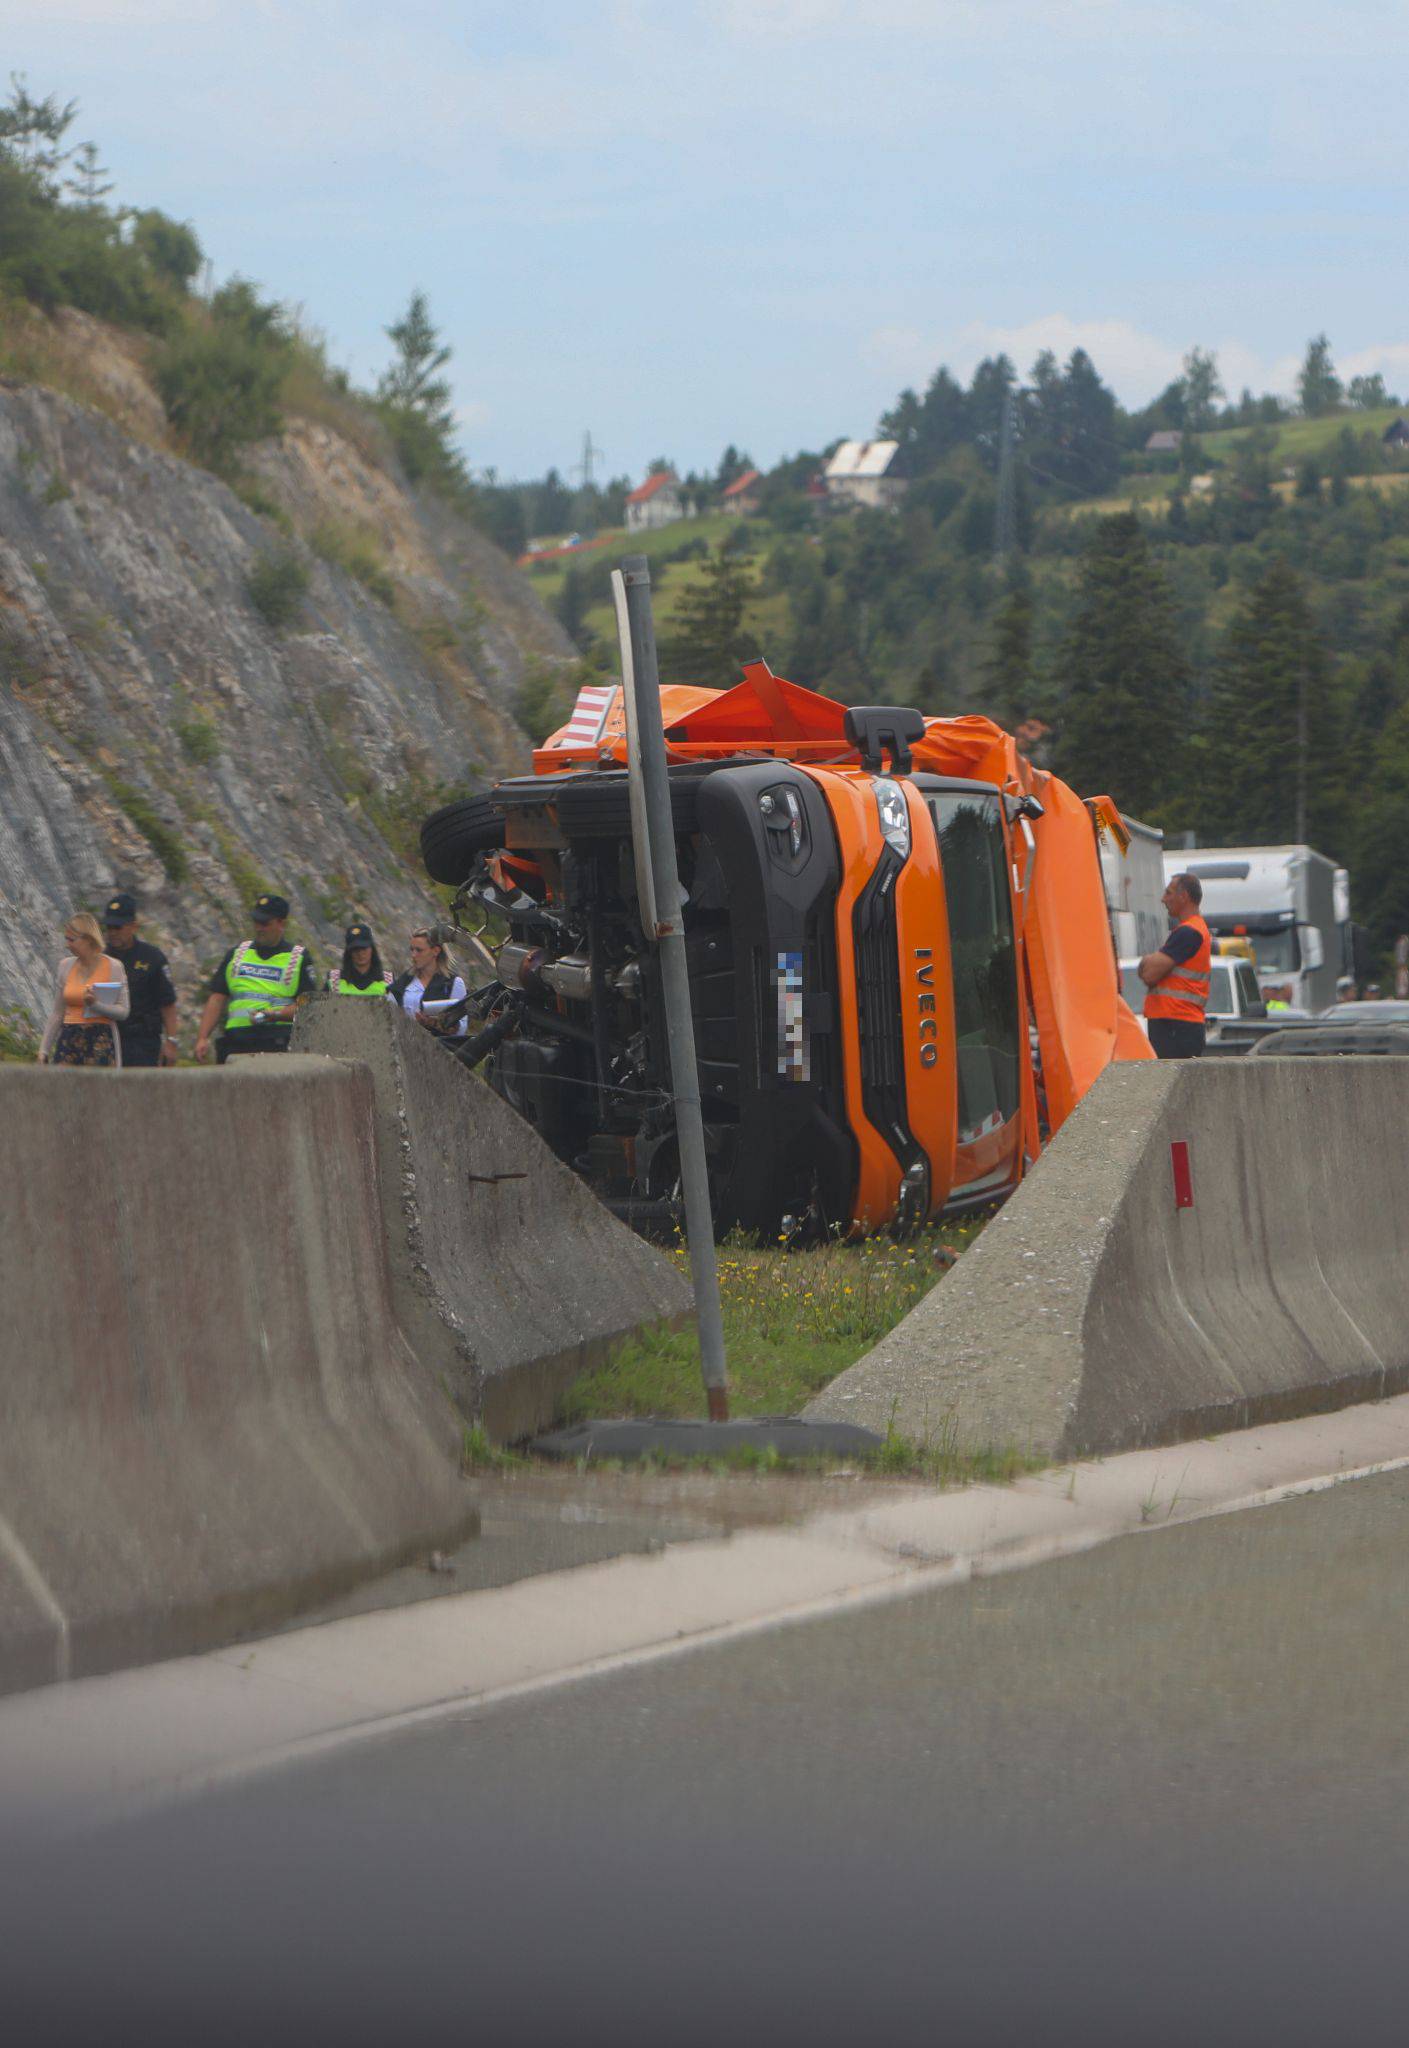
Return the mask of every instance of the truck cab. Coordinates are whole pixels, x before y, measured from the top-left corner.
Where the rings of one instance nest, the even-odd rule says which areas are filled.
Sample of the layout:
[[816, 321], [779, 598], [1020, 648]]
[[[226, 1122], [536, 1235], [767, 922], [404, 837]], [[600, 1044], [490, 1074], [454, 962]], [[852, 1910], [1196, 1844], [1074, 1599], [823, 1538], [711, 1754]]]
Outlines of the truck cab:
[[1210, 848], [1165, 852], [1165, 878], [1184, 871], [1198, 876], [1203, 888], [1202, 915], [1214, 938], [1247, 939], [1254, 953], [1256, 978], [1262, 990], [1285, 989], [1292, 1008], [1316, 1015], [1334, 1002], [1350, 939], [1347, 871], [1305, 845], [1278, 847]]
[[[1006, 1195], [1096, 1073], [1114, 1057], [1149, 1057], [1118, 997], [1091, 813], [1065, 785], [1020, 763], [1007, 736], [984, 719], [931, 720], [898, 707], [844, 707], [777, 678], [759, 662], [732, 693], [667, 687], [661, 699], [715, 1228], [790, 1237], [904, 1227]], [[438, 811], [422, 828], [423, 856], [432, 879], [458, 887], [457, 910], [497, 934], [497, 979], [478, 995], [485, 1077], [622, 1217], [643, 1227], [668, 1226], [678, 1217], [679, 1161], [659, 957], [635, 868], [624, 736], [612, 713], [585, 706], [535, 754], [535, 771]]]

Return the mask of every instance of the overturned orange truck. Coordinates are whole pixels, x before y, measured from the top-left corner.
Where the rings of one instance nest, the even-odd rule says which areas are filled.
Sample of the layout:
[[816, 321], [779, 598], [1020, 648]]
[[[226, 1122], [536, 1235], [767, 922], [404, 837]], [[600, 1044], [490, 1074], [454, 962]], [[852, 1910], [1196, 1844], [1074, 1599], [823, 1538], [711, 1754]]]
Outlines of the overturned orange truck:
[[[1120, 999], [1096, 833], [1121, 827], [1108, 798], [1085, 801], [1020, 755], [1011, 737], [984, 717], [931, 718], [897, 707], [845, 707], [752, 663], [735, 689], [663, 688], [663, 708], [715, 1226], [790, 1237], [906, 1226], [1006, 1195], [1109, 1061], [1150, 1057], [1146, 1041]], [[679, 1164], [658, 963], [637, 900], [621, 691], [585, 690], [571, 720], [534, 754], [534, 772], [441, 808], [421, 828], [425, 867], [496, 940], [497, 978], [477, 994], [464, 1056], [622, 1216], [644, 1228], [678, 1216]]]

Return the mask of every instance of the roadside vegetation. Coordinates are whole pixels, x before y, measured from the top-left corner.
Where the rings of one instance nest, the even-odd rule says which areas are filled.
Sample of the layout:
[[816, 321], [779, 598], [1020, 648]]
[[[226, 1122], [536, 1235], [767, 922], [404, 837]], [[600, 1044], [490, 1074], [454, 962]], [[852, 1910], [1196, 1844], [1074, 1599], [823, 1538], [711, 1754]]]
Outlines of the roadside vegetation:
[[[832, 1243], [793, 1252], [780, 1245], [759, 1246], [736, 1235], [719, 1247], [718, 1259], [733, 1413], [741, 1415], [791, 1414], [884, 1336], [938, 1281], [954, 1257], [977, 1234], [978, 1222], [967, 1218], [900, 1242], [879, 1236], [857, 1244]], [[698, 1340], [692, 1327], [685, 1331], [656, 1330], [623, 1346], [604, 1367], [576, 1382], [561, 1411], [564, 1422], [612, 1416], [699, 1416], [703, 1406]], [[668, 1255], [688, 1272], [688, 1251], [680, 1243]]]
[[[882, 1339], [937, 1284], [982, 1228], [982, 1216], [930, 1228], [903, 1243], [884, 1237], [794, 1251], [734, 1236], [719, 1247], [719, 1273], [733, 1417], [761, 1418], [796, 1414], [836, 1376]], [[744, 1445], [726, 1455], [688, 1457], [655, 1452], [622, 1468], [633, 1472], [783, 1473], [798, 1478], [846, 1470], [951, 1485], [1012, 1480], [1040, 1463], [1012, 1449], [970, 1450], [948, 1422], [922, 1442], [889, 1428], [876, 1451], [859, 1456], [783, 1459], [773, 1450]], [[577, 1380], [559, 1405], [558, 1424], [622, 1418], [701, 1419], [705, 1409], [697, 1335], [691, 1329], [650, 1331], [622, 1346], [604, 1367]], [[468, 1470], [506, 1472], [525, 1469], [534, 1462], [524, 1450], [494, 1446], [479, 1429], [466, 1431], [463, 1459]], [[686, 1271], [688, 1250], [680, 1243], [668, 1255]], [[594, 1461], [594, 1469], [612, 1469], [611, 1461]]]

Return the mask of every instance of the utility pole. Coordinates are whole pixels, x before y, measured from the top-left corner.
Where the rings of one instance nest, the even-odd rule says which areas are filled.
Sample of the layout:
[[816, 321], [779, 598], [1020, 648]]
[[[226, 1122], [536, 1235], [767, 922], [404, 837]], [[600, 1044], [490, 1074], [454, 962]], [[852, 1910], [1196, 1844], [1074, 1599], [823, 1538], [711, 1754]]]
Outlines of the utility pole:
[[1015, 479], [1015, 451], [1017, 387], [1009, 387], [1005, 396], [1001, 425], [994, 545], [994, 563], [1001, 570], [1017, 546]]
[[729, 1420], [728, 1380], [687, 959], [665, 743], [647, 557], [625, 557], [612, 579], [618, 624], [627, 728], [633, 840], [645, 937], [658, 948], [687, 1234], [708, 1416], [711, 1421]]
[[1306, 660], [1303, 655], [1298, 692], [1297, 721], [1297, 747], [1294, 837], [1297, 844], [1306, 844], [1308, 759], [1308, 680]]
[[584, 436], [582, 457], [580, 462], [576, 467], [576, 471], [581, 477], [584, 489], [590, 489], [594, 482], [594, 472], [595, 464], [605, 451], [594, 445], [591, 430], [587, 429]]

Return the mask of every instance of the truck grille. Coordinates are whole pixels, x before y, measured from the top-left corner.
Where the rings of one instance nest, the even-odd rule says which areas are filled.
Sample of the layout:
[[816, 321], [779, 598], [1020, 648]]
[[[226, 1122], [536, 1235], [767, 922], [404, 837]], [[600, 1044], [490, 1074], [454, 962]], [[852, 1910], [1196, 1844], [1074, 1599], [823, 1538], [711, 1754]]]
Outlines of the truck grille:
[[885, 1136], [903, 1165], [908, 1165], [918, 1152], [907, 1122], [900, 999], [898, 937], [894, 887], [901, 863], [888, 849], [852, 912], [863, 1107], [868, 1120]]

